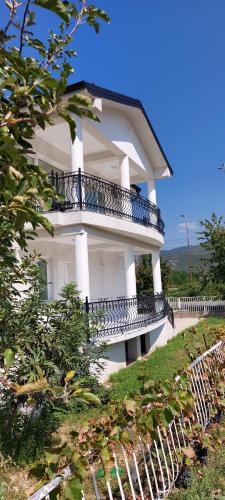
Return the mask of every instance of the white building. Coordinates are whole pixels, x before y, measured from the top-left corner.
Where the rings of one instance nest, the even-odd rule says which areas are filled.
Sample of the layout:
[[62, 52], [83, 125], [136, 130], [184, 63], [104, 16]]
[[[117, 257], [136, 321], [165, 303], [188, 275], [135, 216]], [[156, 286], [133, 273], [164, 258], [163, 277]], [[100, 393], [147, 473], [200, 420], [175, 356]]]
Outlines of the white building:
[[[68, 125], [58, 117], [54, 126], [47, 127], [45, 131], [38, 129], [34, 140], [35, 160], [39, 162], [46, 168], [57, 191], [64, 196], [63, 201], [55, 202], [50, 211], [46, 215], [54, 226], [55, 234], [54, 239], [43, 230], [39, 230], [37, 239], [30, 244], [30, 248], [39, 251], [47, 261], [48, 299], [57, 298], [63, 285], [70, 281], [75, 281], [88, 310], [102, 313], [96, 325], [96, 338], [107, 341], [109, 347], [106, 357], [104, 378], [114, 371], [126, 366], [127, 362], [140, 358], [144, 354], [151, 351], [155, 346], [164, 344], [172, 334], [172, 328], [167, 316], [168, 306], [162, 294], [162, 290], [159, 253], [164, 241], [163, 236], [163, 223], [157, 207], [155, 181], [172, 175], [172, 170], [140, 101], [108, 90], [83, 81], [68, 87], [66, 97], [76, 92], [91, 96], [94, 100], [94, 111], [99, 116], [100, 124], [87, 118], [80, 119], [75, 117], [77, 124], [77, 137], [72, 145]], [[154, 296], [141, 298], [136, 293], [135, 256], [152, 253]], [[138, 183], [147, 183], [148, 191], [148, 199], [142, 197], [137, 187]]]

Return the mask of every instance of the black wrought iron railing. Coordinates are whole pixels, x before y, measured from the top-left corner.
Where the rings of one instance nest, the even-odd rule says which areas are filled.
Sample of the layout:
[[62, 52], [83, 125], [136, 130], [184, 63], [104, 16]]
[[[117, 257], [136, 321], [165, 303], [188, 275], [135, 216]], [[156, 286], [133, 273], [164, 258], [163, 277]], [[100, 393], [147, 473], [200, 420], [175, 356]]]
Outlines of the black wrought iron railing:
[[170, 307], [163, 294], [159, 294], [155, 295], [142, 297], [136, 296], [129, 298], [123, 297], [111, 300], [105, 299], [90, 302], [86, 300], [85, 308], [90, 318], [90, 325], [93, 329], [95, 337], [108, 337], [112, 335], [121, 334], [155, 323], [167, 316], [169, 312]]
[[152, 227], [163, 234], [164, 232], [164, 224], [162, 220], [159, 208], [148, 200], [139, 194], [130, 190], [121, 188], [120, 186], [114, 183], [95, 176], [83, 173], [80, 171], [67, 174], [60, 174], [53, 172], [49, 175], [50, 182], [55, 189], [57, 194], [61, 196], [62, 200], [54, 200], [52, 204], [52, 210], [62, 211], [71, 210], [86, 210], [130, 220], [148, 227]]

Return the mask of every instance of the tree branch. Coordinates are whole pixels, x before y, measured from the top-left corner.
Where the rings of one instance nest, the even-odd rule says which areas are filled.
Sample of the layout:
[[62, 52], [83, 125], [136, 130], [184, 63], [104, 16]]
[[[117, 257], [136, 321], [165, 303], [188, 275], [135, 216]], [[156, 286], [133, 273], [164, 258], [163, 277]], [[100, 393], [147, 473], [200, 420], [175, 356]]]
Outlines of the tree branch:
[[7, 127], [11, 127], [19, 123], [24, 123], [28, 122], [35, 123], [35, 121], [30, 117], [20, 117], [22, 118], [18, 118], [11, 120], [5, 121], [1, 123], [0, 124], [0, 128], [7, 126]]
[[12, 6], [10, 14], [9, 20], [3, 32], [5, 37], [6, 35], [8, 30], [13, 21], [13, 19], [15, 15], [17, 6], [19, 5], [16, 4], [16, 0], [13, 0]]
[[23, 45], [23, 39], [24, 31], [26, 24], [26, 18], [29, 11], [30, 1], [31, 0], [27, 0], [27, 3], [24, 12], [22, 25], [20, 35], [20, 44], [19, 53], [21, 56], [24, 43]]
[[[66, 39], [72, 36], [79, 26], [85, 22], [84, 17], [84, 11], [86, 7], [86, 4], [87, 0], [82, 0], [82, 6], [80, 11], [76, 19], [76, 21], [73, 27], [70, 32], [65, 35], [63, 42], [66, 43]], [[55, 58], [57, 55], [57, 53], [61, 50], [60, 46], [59, 48], [57, 48], [50, 58], [49, 60], [47, 57], [47, 60], [43, 67], [45, 70], [53, 63]]]

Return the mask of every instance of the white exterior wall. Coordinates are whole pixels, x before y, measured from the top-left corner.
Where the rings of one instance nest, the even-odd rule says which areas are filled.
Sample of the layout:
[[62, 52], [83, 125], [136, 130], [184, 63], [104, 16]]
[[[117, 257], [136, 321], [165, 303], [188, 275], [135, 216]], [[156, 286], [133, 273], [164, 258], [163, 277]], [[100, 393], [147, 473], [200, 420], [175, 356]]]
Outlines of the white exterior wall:
[[[126, 295], [124, 257], [122, 253], [99, 250], [89, 252], [90, 295], [91, 299], [96, 299], [102, 297], [116, 297]], [[36, 239], [35, 248], [47, 260], [49, 287], [49, 300], [58, 298], [61, 289], [67, 282], [76, 281], [76, 274], [74, 252], [74, 246], [66, 244], [58, 244], [55, 242], [39, 242]]]
[[132, 160], [143, 170], [153, 177], [153, 171], [144, 149], [136, 132], [131, 124], [125, 114], [118, 110], [103, 108], [103, 116], [101, 116], [101, 122], [89, 125], [90, 130], [94, 133], [94, 129], [98, 132], [110, 142], [116, 146], [126, 155]]
[[90, 282], [91, 298], [94, 299], [106, 297], [111, 298], [125, 295], [125, 283], [124, 260], [123, 255], [118, 253], [111, 253], [107, 251], [91, 251], [89, 254]]
[[[100, 381], [105, 383], [111, 374], [117, 372], [121, 369], [126, 367], [125, 340], [121, 341], [110, 345], [110, 346], [106, 353], [106, 357], [107, 359], [103, 358], [104, 366], [104, 372], [100, 376]], [[146, 333], [146, 343], [147, 355], [152, 353], [157, 347], [161, 347], [167, 344], [168, 340], [170, 340], [174, 335], [174, 330], [167, 318], [164, 323], [157, 327]], [[140, 359], [141, 359], [140, 344], [140, 335], [139, 335], [129, 340], [128, 350], [128, 354], [131, 360], [132, 356], [134, 361]], [[126, 339], [130, 339], [128, 335], [125, 335]]]
[[117, 372], [121, 369], [126, 367], [125, 343], [125, 342], [126, 341], [122, 341], [122, 342], [117, 343], [110, 346], [109, 350], [105, 353], [105, 358], [101, 359], [103, 363], [104, 368], [104, 372], [101, 374], [99, 378], [101, 382], [105, 382], [109, 377], [112, 373], [116, 373]]

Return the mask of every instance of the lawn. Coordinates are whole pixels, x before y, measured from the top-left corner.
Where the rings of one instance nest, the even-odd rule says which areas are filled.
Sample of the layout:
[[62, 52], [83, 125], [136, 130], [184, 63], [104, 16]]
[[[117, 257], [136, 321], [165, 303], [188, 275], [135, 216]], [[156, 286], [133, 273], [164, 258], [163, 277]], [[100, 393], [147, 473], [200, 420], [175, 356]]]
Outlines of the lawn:
[[178, 371], [183, 369], [190, 364], [190, 359], [184, 347], [187, 343], [196, 358], [199, 352], [203, 353], [206, 349], [203, 335], [203, 331], [206, 336], [206, 341], [209, 347], [213, 345], [216, 341], [217, 331], [219, 327], [225, 327], [225, 318], [209, 318], [198, 323], [196, 327], [193, 327], [185, 331], [185, 339], [182, 332], [168, 342], [165, 346], [158, 348], [148, 357], [143, 360], [138, 361], [114, 374], [110, 378], [111, 388], [110, 390], [112, 398], [118, 400], [124, 399], [125, 396], [131, 396], [140, 391], [141, 381], [139, 378], [144, 369], [154, 381], [160, 380], [171, 379]]
[[[168, 342], [165, 346], [157, 348], [149, 357], [144, 358], [144, 360], [138, 361], [112, 375], [109, 380], [109, 390], [110, 400], [123, 400], [126, 396], [131, 397], [139, 392], [141, 388], [141, 381], [139, 377], [143, 373], [143, 369], [149, 374], [154, 381], [161, 380], [170, 379], [180, 370], [182, 370], [190, 364], [190, 359], [185, 350], [185, 345], [188, 344], [196, 358], [199, 352], [203, 353], [206, 349], [203, 336], [203, 331], [206, 335], [207, 343], [209, 347], [215, 343], [219, 328], [222, 327], [225, 333], [225, 318], [209, 318], [198, 323], [196, 327], [185, 330], [185, 339], [182, 332]], [[102, 413], [107, 412], [107, 404], [100, 408], [92, 408], [80, 413], [70, 413], [60, 430], [60, 435], [62, 432], [63, 438], [68, 438], [68, 434], [71, 429], [71, 425], [79, 426], [83, 419], [97, 418]]]

